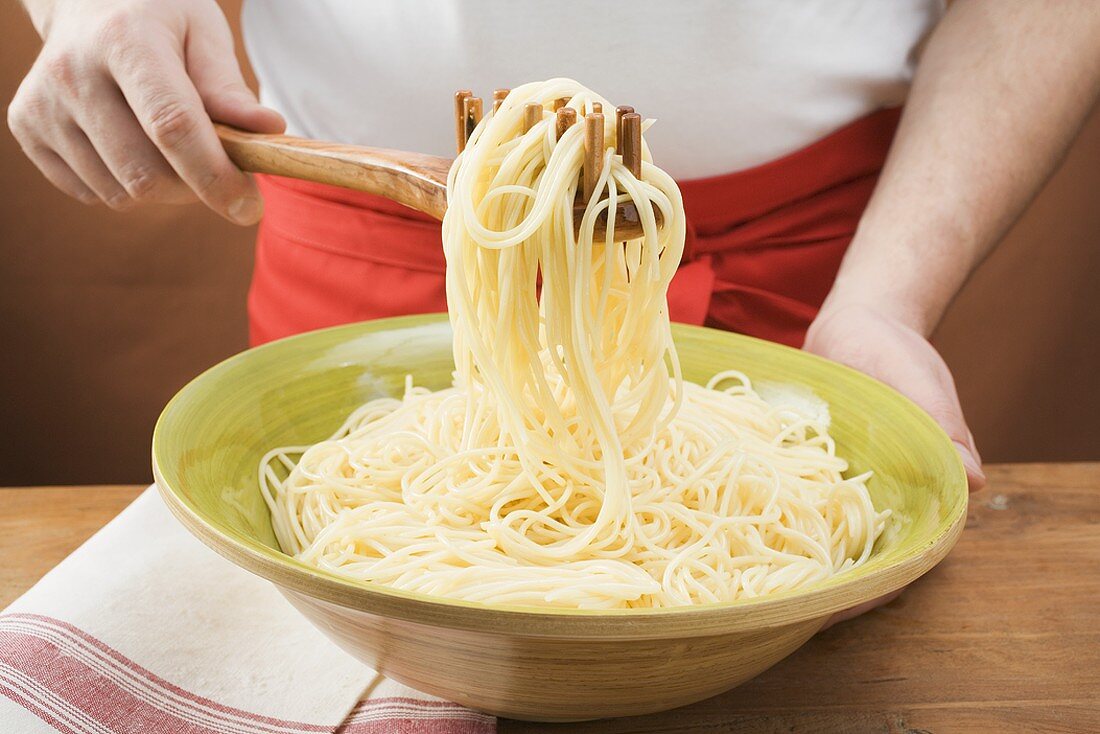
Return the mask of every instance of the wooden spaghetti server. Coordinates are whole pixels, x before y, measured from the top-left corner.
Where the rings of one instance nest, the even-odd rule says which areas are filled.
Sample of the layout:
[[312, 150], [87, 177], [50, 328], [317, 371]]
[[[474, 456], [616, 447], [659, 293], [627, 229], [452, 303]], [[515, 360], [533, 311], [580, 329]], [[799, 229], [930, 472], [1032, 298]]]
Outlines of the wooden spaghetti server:
[[[271, 174], [343, 187], [382, 196], [441, 220], [447, 208], [446, 181], [453, 159], [419, 153], [332, 143], [290, 136], [246, 132], [216, 123], [217, 133], [231, 160], [244, 171]], [[602, 110], [594, 110], [584, 117], [585, 160], [573, 220], [578, 226], [601, 170], [605, 148]], [[641, 177], [641, 118], [628, 106], [616, 109], [616, 150], [629, 170], [637, 177]], [[483, 114], [483, 101], [465, 89], [455, 94], [455, 120], [457, 149], [461, 152]], [[524, 124], [528, 129], [543, 119], [544, 114], [556, 114], [555, 129], [559, 137], [578, 120], [576, 111], [558, 100], [552, 112], [533, 102], [525, 108]], [[641, 237], [643, 233], [637, 210], [631, 205], [621, 205], [616, 210], [615, 239], [619, 241]], [[596, 224], [596, 240], [605, 236], [606, 212]], [[500, 106], [509, 90], [499, 89], [494, 92], [494, 110]], [[655, 211], [658, 226], [662, 225], [661, 212]]]

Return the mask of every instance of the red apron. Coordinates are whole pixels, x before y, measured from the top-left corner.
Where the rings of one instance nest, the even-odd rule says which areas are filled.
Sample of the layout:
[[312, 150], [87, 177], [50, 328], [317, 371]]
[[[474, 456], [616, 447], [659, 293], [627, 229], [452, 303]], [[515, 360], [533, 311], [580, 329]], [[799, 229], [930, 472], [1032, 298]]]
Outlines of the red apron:
[[[869, 114], [798, 152], [758, 167], [721, 176], [680, 182], [688, 223], [685, 257], [668, 293], [672, 320], [718, 327], [798, 347], [828, 291], [882, 167], [900, 115], [898, 108]], [[260, 227], [249, 305], [251, 340], [254, 345], [316, 328], [381, 317], [446, 310], [443, 255], [438, 221], [380, 197], [335, 187], [270, 176], [257, 176], [265, 201], [265, 216]]]

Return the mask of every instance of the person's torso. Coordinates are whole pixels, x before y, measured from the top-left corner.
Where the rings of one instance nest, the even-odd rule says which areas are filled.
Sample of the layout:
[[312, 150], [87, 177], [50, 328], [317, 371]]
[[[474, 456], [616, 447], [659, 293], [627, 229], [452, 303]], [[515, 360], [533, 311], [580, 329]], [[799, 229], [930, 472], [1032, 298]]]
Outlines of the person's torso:
[[618, 104], [629, 104], [658, 122], [646, 136], [661, 166], [680, 179], [706, 177], [747, 168], [783, 156], [878, 108], [901, 105], [907, 93], [917, 49], [943, 12], [942, 0], [726, 0], [677, 2], [640, 0], [624, 3], [581, 1], [553, 3], [445, 0], [314, 0], [292, 3], [269, 0], [245, 0], [244, 29], [249, 56], [260, 79], [262, 100], [286, 115], [292, 135], [453, 156], [453, 92], [466, 87], [488, 99], [493, 89], [556, 76], [571, 76]]

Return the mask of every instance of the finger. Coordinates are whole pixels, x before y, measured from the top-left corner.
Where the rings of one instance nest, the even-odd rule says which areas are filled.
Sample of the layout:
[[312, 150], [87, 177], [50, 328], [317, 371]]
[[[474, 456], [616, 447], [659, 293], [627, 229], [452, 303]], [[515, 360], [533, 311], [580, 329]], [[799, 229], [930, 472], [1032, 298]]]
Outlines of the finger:
[[97, 197], [111, 208], [121, 212], [130, 208], [134, 202], [124, 188], [106, 166], [82, 130], [73, 121], [57, 127], [50, 140], [55, 151]]
[[952, 441], [962, 460], [967, 477], [970, 491], [977, 491], [986, 485], [986, 478], [982, 468], [982, 463], [974, 442], [973, 436], [967, 425], [953, 380], [944, 364], [927, 384], [933, 387], [928, 391], [914, 391], [913, 398], [944, 430]]
[[979, 464], [983, 463], [980, 453], [976, 445], [972, 432], [968, 432], [968, 437], [969, 439], [968, 444], [971, 448], [973, 450], [974, 454], [977, 459]]
[[967, 477], [969, 490], [973, 492], [980, 490], [987, 484], [987, 479], [982, 468], [980, 458], [973, 453], [969, 447], [954, 440], [954, 444], [961, 457]]
[[236, 127], [263, 133], [282, 133], [286, 128], [285, 120], [278, 112], [260, 104], [245, 82], [235, 52], [231, 32], [223, 17], [208, 17], [204, 15], [196, 20], [196, 32], [188, 35], [185, 57], [187, 70], [211, 118]]
[[932, 417], [948, 435], [960, 455], [967, 477], [970, 491], [977, 491], [986, 485], [986, 478], [981, 466], [981, 460], [974, 445], [972, 435], [968, 428], [953, 384], [945, 385], [941, 383], [934, 394], [924, 394], [920, 391], [910, 391], [910, 397]]
[[891, 362], [891, 368], [875, 376], [909, 397], [935, 420], [953, 442], [962, 460], [971, 491], [976, 491], [985, 485], [986, 480], [972, 434], [968, 427], [953, 378], [948, 367], [936, 350], [922, 337], [914, 332], [906, 331], [901, 338], [911, 340], [912, 353], [925, 353], [928, 359], [899, 364]]
[[183, 203], [195, 200], [194, 194], [180, 178], [145, 134], [119, 89], [106, 77], [95, 84], [95, 105], [74, 105], [71, 112], [105, 165], [135, 202]]
[[142, 128], [180, 177], [207, 206], [240, 225], [256, 223], [262, 212], [262, 203], [254, 181], [232, 164], [221, 145], [195, 88], [185, 72], [182, 60], [168, 45], [155, 43], [143, 52], [112, 59], [111, 70], [127, 102], [134, 111]]
[[35, 146], [30, 148], [24, 148], [24, 152], [41, 172], [49, 182], [64, 193], [87, 205], [92, 205], [100, 203], [100, 199], [65, 162], [60, 156], [48, 148]]
[[43, 139], [43, 127], [31, 120], [48, 119], [48, 103], [44, 97], [27, 92], [25, 79], [8, 109], [7, 121], [10, 131], [25, 154], [31, 161], [53, 185], [64, 193], [86, 204], [98, 203], [99, 199], [91, 189], [87, 187], [81, 179], [50, 147]]

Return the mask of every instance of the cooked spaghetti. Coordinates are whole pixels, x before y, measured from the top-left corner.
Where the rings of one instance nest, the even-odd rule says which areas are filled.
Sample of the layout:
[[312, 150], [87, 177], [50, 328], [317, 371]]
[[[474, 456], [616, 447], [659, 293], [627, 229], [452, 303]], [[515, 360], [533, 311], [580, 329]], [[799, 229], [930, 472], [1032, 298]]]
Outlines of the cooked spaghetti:
[[[450, 172], [443, 242], [447, 260], [447, 299], [454, 336], [454, 385], [434, 392], [407, 379], [403, 397], [374, 399], [356, 410], [330, 439], [314, 445], [272, 449], [260, 463], [259, 480], [281, 548], [308, 563], [365, 582], [445, 597], [495, 604], [588, 608], [668, 607], [755, 597], [820, 581], [867, 560], [886, 518], [873, 507], [863, 476], [844, 478], [848, 463], [836, 455], [826, 418], [768, 404], [740, 372], [723, 372], [702, 386], [682, 380], [669, 325], [666, 291], [683, 252], [685, 221], [678, 186], [645, 155], [640, 181], [610, 148], [604, 151], [601, 176], [576, 229], [573, 209], [584, 152], [580, 124], [556, 138], [553, 101], [564, 96], [580, 117], [606, 101], [572, 80], [559, 79], [518, 87], [476, 129]], [[639, 211], [644, 236], [623, 243], [614, 236], [614, 210], [630, 203]], [[543, 120], [525, 131], [523, 107], [532, 101], [543, 104]], [[607, 213], [606, 235], [596, 239], [596, 221]], [[606, 138], [614, 139], [614, 120], [608, 120]]]

